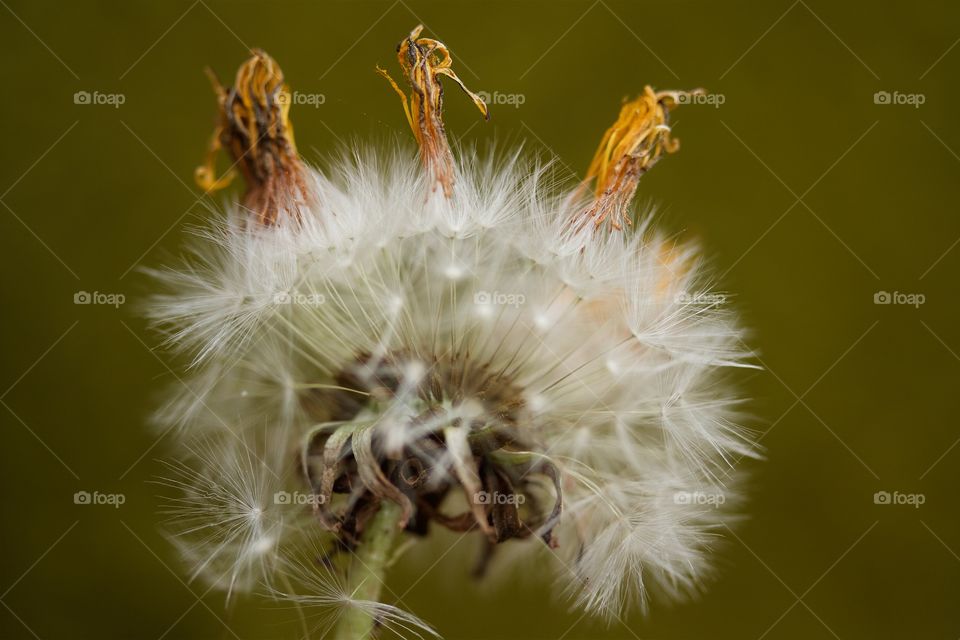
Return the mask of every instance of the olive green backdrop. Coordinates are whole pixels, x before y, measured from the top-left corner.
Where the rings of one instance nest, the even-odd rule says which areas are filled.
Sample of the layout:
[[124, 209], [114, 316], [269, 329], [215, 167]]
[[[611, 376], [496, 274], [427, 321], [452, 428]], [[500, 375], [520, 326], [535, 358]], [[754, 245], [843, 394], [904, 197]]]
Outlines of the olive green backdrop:
[[[0, 331], [3, 523], [0, 527], [0, 637], [18, 638], [274, 638], [296, 633], [295, 613], [243, 599], [228, 611], [221, 596], [182, 582], [175, 556], [157, 528], [155, 475], [167, 444], [143, 424], [173, 366], [132, 308], [150, 287], [138, 270], [178, 251], [185, 223], [203, 221], [224, 198], [203, 198], [191, 180], [212, 129], [215, 102], [201, 68], [209, 64], [228, 80], [253, 45], [265, 48], [281, 63], [294, 90], [324, 97], [292, 108], [299, 146], [308, 159], [319, 160], [343, 141], [408, 135], [397, 98], [372, 69], [377, 62], [395, 70], [394, 44], [419, 21], [450, 46], [467, 86], [499, 96], [488, 124], [460, 94], [448, 92], [448, 129], [468, 143], [493, 140], [558, 157], [564, 170], [580, 176], [623, 97], [650, 83], [659, 88], [708, 87], [722, 104], [683, 106], [675, 115], [682, 151], [660, 163], [641, 183], [642, 200], [658, 207], [666, 228], [699, 237], [749, 327], [766, 370], [743, 377], [768, 460], [752, 465], [748, 518], [720, 552], [719, 577], [699, 601], [631, 615], [608, 627], [579, 617], [534, 581], [483, 589], [463, 578], [470, 541], [459, 544], [423, 577], [403, 564], [389, 578], [393, 592], [452, 639], [715, 638], [955, 638], [960, 634], [957, 410], [960, 363], [958, 218], [960, 7], [951, 2], [625, 2], [616, 0], [532, 2], [131, 2], [1, 0], [0, 9], [2, 161], [0, 167], [3, 327]], [[124, 494], [121, 506], [74, 504], [77, 491]], [[73, 304], [79, 291], [125, 295], [124, 306]], [[880, 291], [900, 293], [888, 304], [874, 304]]]

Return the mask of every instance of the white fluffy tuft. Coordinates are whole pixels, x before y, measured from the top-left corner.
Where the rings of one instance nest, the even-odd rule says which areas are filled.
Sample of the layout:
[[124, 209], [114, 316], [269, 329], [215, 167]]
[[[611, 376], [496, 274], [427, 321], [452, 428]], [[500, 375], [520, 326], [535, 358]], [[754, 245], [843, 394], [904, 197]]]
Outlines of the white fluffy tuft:
[[[333, 175], [311, 174], [318, 206], [265, 228], [245, 223], [249, 213], [237, 208], [223, 222], [199, 232], [185, 265], [154, 272], [169, 292], [154, 299], [150, 314], [171, 348], [192, 361], [189, 389], [178, 393], [158, 416], [161, 423], [178, 426], [183, 439], [201, 437], [220, 444], [194, 455], [200, 469], [184, 473], [175, 484], [187, 492], [176, 506], [181, 544], [197, 575], [211, 573], [215, 582], [235, 591], [276, 570], [288, 522], [272, 502], [272, 493], [290, 485], [289, 466], [314, 425], [303, 406], [312, 390], [336, 387], [335, 374], [362, 353], [374, 364], [388, 353], [406, 353], [410, 363], [400, 378], [417, 381], [445, 359], [457, 358], [502, 374], [523, 390], [525, 421], [517, 427], [559, 469], [565, 507], [557, 530], [563, 578], [577, 605], [611, 616], [632, 602], [643, 602], [652, 585], [675, 597], [693, 592], [709, 568], [709, 551], [733, 497], [731, 463], [756, 451], [739, 421], [739, 402], [726, 385], [724, 371], [750, 365], [735, 316], [709, 287], [694, 249], [677, 245], [643, 223], [624, 232], [568, 223], [585, 205], [579, 197], [549, 189], [541, 169], [512, 160], [500, 165], [470, 156], [462, 162], [451, 199], [430, 192], [417, 163], [405, 153], [366, 153], [344, 158]], [[415, 438], [405, 428], [415, 410], [402, 385], [379, 427], [400, 445]], [[462, 403], [424, 429], [448, 430], [455, 412], [483, 411], [479, 404]], [[391, 608], [370, 613], [402, 625], [416, 623]], [[334, 584], [318, 600], [340, 597]], [[454, 455], [442, 463], [452, 472], [458, 461]], [[552, 500], [552, 487], [546, 485], [544, 500]]]

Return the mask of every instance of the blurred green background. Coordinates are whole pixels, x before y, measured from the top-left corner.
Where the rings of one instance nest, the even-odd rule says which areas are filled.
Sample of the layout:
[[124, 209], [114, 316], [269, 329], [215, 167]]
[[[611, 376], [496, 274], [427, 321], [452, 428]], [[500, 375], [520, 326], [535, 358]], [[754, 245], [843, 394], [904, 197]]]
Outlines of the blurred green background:
[[[724, 290], [733, 292], [766, 370], [743, 379], [767, 453], [767, 462], [752, 465], [748, 518], [721, 552], [719, 577], [699, 601], [631, 615], [607, 627], [569, 612], [546, 585], [524, 582], [483, 589], [465, 581], [465, 548], [455, 548], [424, 576], [403, 565], [389, 577], [391, 588], [450, 639], [721, 638], [956, 638], [960, 633], [957, 407], [960, 358], [958, 217], [960, 6], [947, 2], [662, 2], [582, 1], [464, 2], [40, 1], [2, 0], [0, 8], [3, 143], [0, 182], [3, 302], [2, 455], [3, 524], [0, 528], [0, 637], [9, 638], [275, 638], [296, 633], [295, 613], [243, 599], [227, 611], [222, 596], [183, 582], [172, 549], [158, 533], [155, 476], [167, 445], [144, 422], [172, 373], [131, 304], [150, 290], [137, 266], [157, 264], [181, 245], [184, 223], [203, 221], [223, 198], [203, 199], [191, 179], [213, 128], [214, 99], [201, 69], [208, 64], [229, 80], [251, 46], [264, 47], [281, 63], [293, 90], [323, 96], [323, 104], [293, 106], [298, 144], [307, 159], [318, 160], [345, 141], [409, 135], [396, 97], [372, 71], [376, 63], [395, 69], [394, 44], [418, 22], [451, 46], [460, 75], [473, 90], [523, 98], [523, 105], [493, 104], [491, 122], [482, 123], [467, 99], [449, 92], [448, 129], [466, 142], [497, 141], [556, 156], [573, 175], [581, 175], [621, 99], [649, 83], [660, 88], [707, 87], [723, 104], [681, 107], [674, 121], [684, 148], [643, 178], [640, 200], [658, 207], [665, 227], [700, 237]], [[120, 508], [73, 504], [76, 491], [125, 494]], [[124, 294], [123, 307], [73, 304], [77, 291]], [[879, 291], [924, 295], [923, 305], [874, 304]], [[875, 504], [875, 492], [923, 495], [923, 505]], [[89, 92], [91, 104], [76, 103], [76, 92]]]

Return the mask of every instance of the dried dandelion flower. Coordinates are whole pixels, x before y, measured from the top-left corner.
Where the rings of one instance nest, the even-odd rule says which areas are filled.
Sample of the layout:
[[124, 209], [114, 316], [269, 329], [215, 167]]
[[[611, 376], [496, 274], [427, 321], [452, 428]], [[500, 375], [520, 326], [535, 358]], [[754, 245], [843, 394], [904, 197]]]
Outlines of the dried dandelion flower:
[[456, 77], [448, 49], [415, 29], [397, 48], [409, 96], [381, 69], [399, 95], [420, 150], [419, 160], [405, 150], [360, 149], [342, 158], [329, 173], [310, 168], [298, 157], [289, 118], [289, 93], [277, 63], [257, 50], [229, 89], [214, 81], [220, 115], [209, 158], [196, 177], [210, 191], [226, 185], [215, 173], [215, 152], [225, 148], [245, 178], [247, 193], [222, 221], [201, 232], [186, 266], [154, 272], [169, 292], [154, 299], [150, 314], [171, 348], [192, 358], [187, 382], [157, 416], [162, 425], [175, 427], [182, 452], [167, 483], [183, 492], [168, 505], [169, 527], [194, 574], [231, 593], [263, 587], [275, 597], [336, 609], [337, 638], [368, 638], [380, 624], [411, 635], [435, 633], [411, 615], [380, 601], [380, 583], [394, 543], [402, 536], [427, 540], [438, 526], [480, 537], [487, 545], [473, 572], [484, 575], [489, 561], [506, 549], [511, 561], [490, 571], [543, 571], [542, 552], [556, 557], [557, 577], [579, 607], [609, 617], [658, 590], [675, 598], [695, 591], [710, 568], [709, 550], [734, 499], [732, 459], [756, 454], [748, 433], [738, 425], [741, 400], [727, 387], [725, 371], [749, 365], [735, 317], [709, 289], [695, 249], [669, 241], [641, 217], [637, 228], [625, 229], [638, 179], [662, 155], [676, 149], [667, 120], [681, 93], [650, 90], [626, 104], [602, 141], [583, 185], [558, 194], [549, 188], [542, 167], [511, 156], [500, 162], [452, 152], [442, 122], [443, 78], [456, 82], [487, 117], [487, 106]]

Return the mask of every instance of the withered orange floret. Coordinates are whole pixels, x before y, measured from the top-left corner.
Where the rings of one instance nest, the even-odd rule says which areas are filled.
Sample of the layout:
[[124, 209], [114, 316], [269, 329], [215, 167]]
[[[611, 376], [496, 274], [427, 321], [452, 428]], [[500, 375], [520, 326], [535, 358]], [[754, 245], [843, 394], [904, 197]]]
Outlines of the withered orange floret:
[[[218, 99], [218, 121], [204, 164], [195, 170], [195, 180], [207, 193], [224, 188], [230, 184], [238, 166], [248, 187], [242, 204], [253, 212], [261, 225], [272, 225], [283, 210], [296, 213], [309, 197], [305, 168], [297, 153], [289, 112], [291, 101], [291, 93], [275, 60], [261, 50], [253, 49], [251, 57], [239, 68], [234, 87], [224, 87], [211, 70], [207, 70]], [[216, 155], [220, 149], [226, 149], [234, 163], [222, 177], [216, 177]]]
[[425, 168], [435, 184], [439, 184], [447, 197], [451, 196], [455, 173], [453, 156], [446, 135], [442, 118], [443, 90], [438, 78], [444, 75], [455, 82], [473, 101], [486, 120], [490, 118], [488, 107], [480, 96], [468, 90], [462, 81], [452, 69], [452, 58], [447, 47], [443, 43], [433, 39], [419, 37], [424, 27], [419, 24], [398, 46], [398, 61], [411, 89], [409, 98], [384, 69], [377, 67], [377, 72], [388, 80], [401, 99], [407, 120], [420, 147], [422, 160]]
[[668, 91], [655, 92], [650, 86], [646, 86], [643, 93], [635, 99], [624, 103], [616, 121], [605, 133], [587, 172], [584, 185], [594, 181], [594, 201], [583, 213], [581, 224], [590, 218], [598, 225], [608, 219], [614, 229], [621, 229], [623, 223], [630, 224], [628, 205], [634, 196], [640, 178], [665, 153], [674, 153], [679, 147], [679, 141], [671, 137], [669, 114], [671, 110], [691, 96], [703, 94], [702, 88], [688, 92]]

